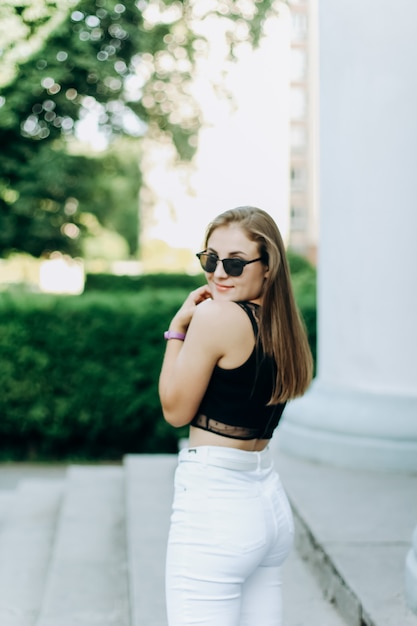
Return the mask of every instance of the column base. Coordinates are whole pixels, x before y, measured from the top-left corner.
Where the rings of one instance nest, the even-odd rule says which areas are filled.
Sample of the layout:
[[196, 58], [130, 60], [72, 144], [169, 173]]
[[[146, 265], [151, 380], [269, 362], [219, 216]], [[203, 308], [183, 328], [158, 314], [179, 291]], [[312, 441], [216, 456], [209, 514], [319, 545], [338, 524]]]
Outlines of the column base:
[[356, 390], [331, 387], [316, 379], [307, 393], [301, 398], [290, 402], [285, 411], [278, 433], [278, 445], [286, 452], [312, 460], [347, 467], [378, 470], [417, 471], [417, 396], [407, 396], [380, 394]]

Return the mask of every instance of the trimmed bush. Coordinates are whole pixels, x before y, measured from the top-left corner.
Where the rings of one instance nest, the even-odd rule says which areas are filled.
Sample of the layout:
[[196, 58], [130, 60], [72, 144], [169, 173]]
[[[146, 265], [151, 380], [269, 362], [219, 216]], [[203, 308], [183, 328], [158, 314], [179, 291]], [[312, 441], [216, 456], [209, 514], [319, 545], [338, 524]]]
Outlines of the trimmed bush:
[[171, 274], [165, 273], [161, 274], [147, 274], [136, 276], [122, 276], [107, 274], [87, 274], [85, 285], [85, 292], [98, 291], [117, 292], [121, 291], [137, 293], [147, 288], [152, 289], [167, 289], [178, 288], [190, 291], [204, 284], [205, 279], [203, 274], [193, 275], [173, 273]]
[[125, 453], [138, 452], [175, 451], [179, 433], [163, 422], [156, 386], [164, 349], [163, 331], [185, 296], [184, 292], [148, 292], [138, 296], [98, 294], [84, 297], [12, 296], [3, 295], [0, 299], [0, 452], [4, 458], [56, 459], [61, 458], [118, 458]]
[[316, 281], [317, 283], [316, 269], [305, 259], [296, 255], [292, 254], [289, 257], [292, 282], [296, 300], [305, 324], [316, 369], [317, 353], [317, 304]]

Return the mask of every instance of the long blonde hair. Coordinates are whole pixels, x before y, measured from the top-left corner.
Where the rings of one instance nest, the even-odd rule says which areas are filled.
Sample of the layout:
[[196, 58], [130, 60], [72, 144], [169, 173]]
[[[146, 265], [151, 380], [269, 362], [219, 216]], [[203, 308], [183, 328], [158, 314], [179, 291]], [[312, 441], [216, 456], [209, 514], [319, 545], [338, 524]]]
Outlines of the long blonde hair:
[[206, 246], [211, 234], [219, 227], [236, 222], [245, 232], [249, 239], [257, 243], [260, 255], [264, 264], [269, 268], [262, 293], [263, 300], [259, 325], [259, 338], [263, 351], [274, 359], [277, 365], [277, 374], [270, 404], [284, 402], [303, 394], [311, 383], [313, 368], [313, 361], [304, 324], [295, 301], [290, 277], [290, 273], [284, 245], [279, 229], [272, 217], [267, 212], [255, 207], [243, 206], [226, 211], [215, 218], [208, 226], [205, 239]]

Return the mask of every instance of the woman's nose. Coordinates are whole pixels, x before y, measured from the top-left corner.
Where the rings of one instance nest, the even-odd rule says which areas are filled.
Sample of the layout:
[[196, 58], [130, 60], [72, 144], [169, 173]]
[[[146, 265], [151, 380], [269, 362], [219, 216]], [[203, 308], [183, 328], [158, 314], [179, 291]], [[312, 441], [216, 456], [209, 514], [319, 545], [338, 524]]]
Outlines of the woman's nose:
[[224, 269], [223, 264], [220, 260], [218, 260], [215, 271], [214, 272], [215, 276], [224, 278], [228, 276]]

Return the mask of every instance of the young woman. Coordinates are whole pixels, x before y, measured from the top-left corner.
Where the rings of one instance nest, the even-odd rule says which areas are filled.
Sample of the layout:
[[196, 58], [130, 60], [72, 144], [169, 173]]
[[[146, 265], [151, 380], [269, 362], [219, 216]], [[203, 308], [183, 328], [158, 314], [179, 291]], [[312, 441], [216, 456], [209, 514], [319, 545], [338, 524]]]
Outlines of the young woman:
[[166, 333], [167, 345], [160, 377], [159, 390], [164, 417], [174, 427], [190, 424], [189, 447], [180, 451], [175, 480], [175, 492], [166, 563], [166, 593], [169, 626], [281, 626], [281, 566], [290, 551], [293, 535], [292, 515], [286, 496], [274, 467], [268, 445], [288, 400], [304, 393], [312, 378], [312, 359], [305, 331], [294, 300], [284, 246], [277, 226], [268, 213], [253, 207], [239, 207], [219, 215], [208, 227], [204, 250], [198, 256], [208, 284], [191, 292], [172, 320]]

